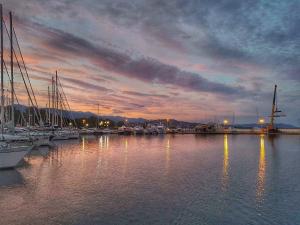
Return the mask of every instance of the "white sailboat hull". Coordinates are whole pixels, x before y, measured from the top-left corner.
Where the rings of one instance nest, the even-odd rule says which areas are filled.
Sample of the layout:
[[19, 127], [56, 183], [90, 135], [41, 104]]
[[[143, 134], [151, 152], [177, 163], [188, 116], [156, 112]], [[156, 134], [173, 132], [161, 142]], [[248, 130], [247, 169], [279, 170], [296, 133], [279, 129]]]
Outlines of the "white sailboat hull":
[[10, 147], [4, 148], [0, 150], [0, 169], [11, 168], [16, 167], [21, 160], [27, 155], [32, 148], [32, 146], [17, 146], [15, 147]]

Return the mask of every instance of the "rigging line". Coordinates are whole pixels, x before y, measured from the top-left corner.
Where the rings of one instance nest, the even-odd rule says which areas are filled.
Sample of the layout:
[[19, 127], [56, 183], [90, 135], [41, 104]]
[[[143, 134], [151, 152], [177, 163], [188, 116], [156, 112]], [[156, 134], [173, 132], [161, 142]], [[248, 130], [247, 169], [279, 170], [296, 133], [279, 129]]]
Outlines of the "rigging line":
[[68, 112], [67, 113], [71, 115], [71, 118], [70, 118], [74, 123], [75, 126], [77, 126], [77, 125], [76, 121], [74, 117], [71, 109], [66, 95], [63, 88], [59, 78], [57, 79], [59, 79], [59, 83], [61, 87], [64, 97], [66, 101], [66, 103], [68, 107]]
[[62, 106], [63, 104], [64, 109], [66, 112], [64, 114], [68, 113], [66, 114], [69, 115], [69, 112], [66, 110], [68, 110], [66, 104], [65, 105], [65, 100], [61, 93], [59, 93], [61, 100]]
[[61, 112], [61, 118], [65, 126], [66, 125], [67, 125], [66, 119], [64, 117], [64, 107], [65, 105], [63, 100], [64, 100], [62, 97], [61, 93], [59, 93], [60, 98]]
[[[62, 93], [59, 89], [59, 87], [57, 87], [57, 92], [58, 96], [57, 96], [59, 99], [58, 105], [59, 104], [61, 108], [60, 110], [62, 111], [58, 112], [62, 114], [60, 115], [64, 115], [66, 113], [63, 113], [65, 104], [64, 105], [64, 100], [62, 96]], [[64, 124], [65, 122], [64, 118], [63, 120], [62, 120]]]
[[64, 110], [64, 114], [67, 119], [65, 120], [72, 121], [72, 118], [70, 118], [70, 114], [68, 108], [66, 104], [66, 102], [63, 96], [61, 96], [62, 98], [62, 102]]
[[[5, 61], [4, 60], [4, 64], [5, 70], [7, 74], [9, 81], [10, 83], [11, 81], [11, 79], [9, 74], [8, 71]], [[19, 101], [16, 94], [15, 90], [13, 91], [14, 93], [14, 95], [16, 99], [18, 105], [20, 105]], [[26, 123], [26, 121], [24, 117], [22, 110], [21, 112], [21, 116], [24, 122]]]
[[62, 90], [62, 92], [66, 100], [67, 105], [69, 109], [70, 115], [71, 113], [71, 118], [73, 121], [76, 127], [77, 127], [77, 124], [72, 112], [70, 106], [66, 95], [62, 86], [61, 81], [60, 83], [60, 79], [58, 76], [58, 81], [60, 86]]
[[70, 117], [70, 113], [65, 102], [66, 101], [63, 101], [64, 108], [65, 110], [66, 120], [67, 126], [69, 123], [70, 122], [74, 120]]
[[[19, 61], [17, 59], [17, 64], [20, 71], [21, 72], [21, 76], [23, 80], [26, 90], [27, 93], [31, 104], [32, 104], [34, 113], [36, 117], [40, 120], [40, 119], [39, 115], [36, 111], [37, 106], [35, 106], [32, 100], [32, 98], [29, 92], [28, 87], [26, 82], [22, 71], [20, 67]], [[16, 58], [16, 55], [15, 56]]]
[[[31, 103], [34, 107], [33, 108], [35, 116], [41, 121], [42, 121], [40, 113], [38, 114], [36, 111], [36, 107], [38, 110], [38, 106], [37, 105], [35, 106], [32, 100], [32, 98], [29, 92], [27, 84], [19, 62], [18, 58], [14, 49], [13, 47], [14, 56], [15, 54], [16, 61], [22, 77], [24, 84], [25, 85], [28, 96]], [[5, 24], [6, 23], [4, 23], [6, 30], [6, 31], [9, 36], [8, 31], [8, 30]], [[30, 83], [30, 80], [29, 81]], [[33, 94], [34, 96], [34, 93]]]
[[26, 67], [24, 59], [22, 53], [19, 43], [14, 27], [13, 26], [13, 31], [16, 41], [20, 54], [23, 64], [26, 74], [27, 77], [30, 85], [31, 90], [33, 94], [36, 106], [37, 104], [38, 106], [37, 102], [32, 86], [31, 81], [28, 74], [27, 67]]
[[[39, 119], [42, 121], [42, 119], [39, 107], [38, 106], [35, 94], [32, 87], [31, 81], [28, 74], [27, 68], [25, 64], [25, 63], [21, 50], [19, 43], [14, 27], [13, 28], [14, 37], [15, 37], [18, 48], [18, 50], [19, 50], [23, 65], [24, 68], [26, 73], [25, 73], [27, 77], [31, 91], [34, 99], [35, 105], [35, 106], [37, 109], [39, 115], [38, 118]], [[9, 36], [7, 27], [4, 21], [5, 28], [7, 32], [7, 33]], [[15, 55], [16, 55], [15, 51], [13, 48]], [[17, 56], [15, 56], [17, 60]]]

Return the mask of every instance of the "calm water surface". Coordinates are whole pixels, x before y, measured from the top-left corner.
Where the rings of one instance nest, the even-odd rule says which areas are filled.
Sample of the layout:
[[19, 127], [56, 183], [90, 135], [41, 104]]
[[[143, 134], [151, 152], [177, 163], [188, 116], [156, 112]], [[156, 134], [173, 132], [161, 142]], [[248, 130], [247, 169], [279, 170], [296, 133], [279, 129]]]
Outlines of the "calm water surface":
[[46, 154], [47, 148], [29, 157], [25, 166], [12, 171], [0, 171], [0, 224], [11, 225], [63, 224], [78, 225], [109, 224], [115, 225], [122, 224], [179, 224], [188, 225], [192, 224], [225, 225], [257, 224], [261, 225], [286, 224], [296, 225], [300, 223], [300, 136], [283, 136], [271, 139], [266, 136], [223, 136], [167, 135], [149, 137], [117, 136], [86, 137], [79, 141], [57, 142], [58, 148]]

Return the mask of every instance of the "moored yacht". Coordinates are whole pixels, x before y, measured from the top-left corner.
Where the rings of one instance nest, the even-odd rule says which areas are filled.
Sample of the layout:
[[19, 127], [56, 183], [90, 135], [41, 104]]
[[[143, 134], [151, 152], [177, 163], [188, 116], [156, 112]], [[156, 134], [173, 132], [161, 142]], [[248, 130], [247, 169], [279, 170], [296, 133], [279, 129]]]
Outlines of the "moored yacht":
[[156, 126], [156, 130], [158, 134], [165, 134], [166, 132], [166, 127], [165, 129], [164, 125], [161, 124]]
[[0, 143], [0, 169], [4, 169], [16, 167], [19, 163], [30, 151], [33, 147], [33, 145], [24, 143], [20, 144], [21, 143], [9, 143], [2, 141]]
[[137, 135], [143, 135], [144, 133], [144, 128], [140, 126], [135, 126], [133, 129], [134, 134]]
[[129, 135], [133, 134], [133, 128], [131, 127], [127, 127], [123, 125], [123, 126], [118, 128], [118, 134], [125, 135]]

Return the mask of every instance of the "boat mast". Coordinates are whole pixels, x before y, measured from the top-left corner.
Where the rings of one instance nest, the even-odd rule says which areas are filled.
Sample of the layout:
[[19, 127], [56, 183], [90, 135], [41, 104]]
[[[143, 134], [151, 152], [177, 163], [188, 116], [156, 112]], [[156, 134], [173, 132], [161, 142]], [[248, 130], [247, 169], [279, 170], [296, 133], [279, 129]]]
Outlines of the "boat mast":
[[12, 16], [12, 12], [9, 12], [10, 24], [10, 54], [11, 72], [11, 112], [12, 130], [13, 134], [15, 131], [15, 126], [14, 109], [14, 82], [13, 59], [13, 25]]
[[95, 127], [99, 128], [99, 104], [98, 102], [98, 106], [97, 119], [97, 126]]
[[1, 44], [0, 43], [1, 47], [1, 128], [2, 138], [3, 140], [4, 124], [4, 90], [3, 81], [4, 83], [3, 74], [3, 68], [4, 64], [3, 57], [3, 11], [2, 4], [0, 4], [0, 20], [1, 20], [0, 24], [0, 28]]
[[62, 97], [60, 94], [60, 126], [62, 129], [63, 125], [63, 106]]
[[31, 112], [30, 108], [31, 106], [30, 102], [30, 98], [28, 98], [28, 124], [30, 128], [31, 124]]
[[276, 109], [276, 98], [277, 86], [276, 84], [274, 88], [273, 101], [272, 108], [271, 119], [270, 124], [273, 129], [274, 126], [274, 121]]
[[52, 113], [52, 121], [51, 122], [53, 128], [54, 122], [54, 78], [52, 75], [52, 111], [51, 109]]
[[57, 81], [58, 83], [57, 78], [57, 70], [56, 72], [55, 81], [55, 85], [56, 99], [56, 114], [55, 112], [56, 116], [56, 122], [55, 120], [56, 124], [57, 126], [58, 124], [58, 108], [59, 104], [58, 99], [58, 87], [57, 83], [58, 85]]
[[48, 85], [48, 110], [47, 108], [48, 112], [48, 116], [47, 120], [50, 125], [51, 121], [50, 116], [51, 116], [50, 112], [51, 108], [50, 93], [50, 88]]

